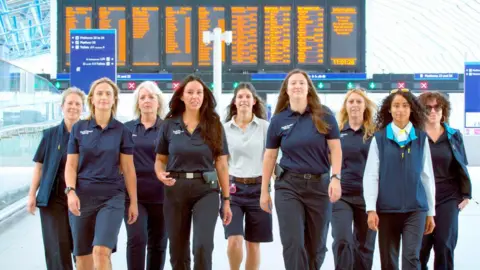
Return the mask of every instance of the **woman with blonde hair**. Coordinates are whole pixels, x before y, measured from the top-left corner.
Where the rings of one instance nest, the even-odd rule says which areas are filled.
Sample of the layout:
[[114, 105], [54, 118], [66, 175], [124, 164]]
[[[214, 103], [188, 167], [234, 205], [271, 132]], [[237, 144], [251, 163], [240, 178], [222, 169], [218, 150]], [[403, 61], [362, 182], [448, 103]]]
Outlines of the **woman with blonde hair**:
[[116, 246], [118, 236], [125, 210], [125, 185], [127, 190], [130, 201], [128, 209], [128, 225], [136, 221], [138, 214], [136, 182], [136, 176], [133, 159], [133, 142], [131, 132], [120, 122], [114, 118], [117, 109], [119, 90], [115, 83], [107, 78], [102, 78], [93, 82], [87, 100], [91, 115], [85, 120], [81, 120], [73, 126], [68, 145], [68, 154], [65, 175], [66, 186], [65, 193], [68, 197], [69, 214], [74, 246], [73, 252], [76, 257], [77, 269], [112, 269], [110, 257], [113, 250]]
[[[133, 95], [135, 103], [134, 110], [136, 119], [124, 124], [132, 132], [132, 136], [134, 143], [134, 162], [137, 179], [137, 188], [139, 219], [134, 224], [128, 224], [129, 215], [127, 210], [124, 219], [127, 232], [127, 261], [128, 269], [163, 269], [165, 264], [165, 260], [167, 241], [167, 236], [164, 221], [163, 207], [164, 191], [164, 185], [156, 176], [154, 168], [155, 160], [155, 147], [160, 127], [163, 121], [161, 117], [163, 112], [164, 102], [163, 96], [161, 91], [155, 83], [151, 81], [145, 81], [138, 86]], [[127, 194], [126, 203], [126, 210], [130, 201]], [[145, 260], [145, 250], [147, 250], [147, 259]]]
[[365, 202], [363, 198], [363, 176], [371, 140], [375, 130], [374, 115], [376, 111], [376, 106], [373, 101], [368, 98], [364, 88], [356, 88], [347, 92], [341, 109], [338, 116], [343, 159], [341, 172], [342, 178], [341, 184], [342, 198], [333, 205], [332, 216], [332, 235], [334, 240], [332, 247], [336, 269], [372, 269], [373, 255], [375, 244], [376, 232], [369, 229], [367, 221], [368, 217], [365, 210]]

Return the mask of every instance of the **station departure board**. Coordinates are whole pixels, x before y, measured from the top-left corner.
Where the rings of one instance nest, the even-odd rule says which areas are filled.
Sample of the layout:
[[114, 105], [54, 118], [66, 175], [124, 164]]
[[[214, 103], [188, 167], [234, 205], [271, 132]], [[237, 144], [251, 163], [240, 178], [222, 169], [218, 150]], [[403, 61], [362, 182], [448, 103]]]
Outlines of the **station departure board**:
[[357, 35], [357, 7], [331, 7], [331, 18], [330, 25], [331, 29], [330, 44], [330, 58], [332, 66], [355, 66], [357, 63], [357, 44], [358, 40]]
[[132, 7], [132, 33], [133, 37], [132, 46], [132, 66], [158, 66], [160, 62], [160, 32], [159, 7]]
[[285, 65], [291, 63], [291, 42], [292, 38], [291, 33], [291, 6], [264, 6], [264, 61], [266, 65]]
[[92, 29], [92, 7], [67, 6], [65, 9], [65, 41], [64, 39], [65, 45], [65, 65], [68, 66], [70, 65], [70, 54], [71, 50], [70, 37], [70, 29]]
[[324, 23], [324, 8], [319, 6], [297, 6], [297, 30], [296, 34], [297, 42], [297, 63], [304, 65], [320, 65], [324, 64], [325, 58], [324, 52], [325, 48], [324, 43], [324, 34], [325, 30]]
[[[198, 62], [199, 66], [209, 66], [213, 64], [213, 42], [206, 46], [203, 42], [203, 31], [210, 31], [212, 32], [214, 28], [219, 27], [221, 28], [223, 33], [225, 30], [225, 7], [199, 7], [198, 12]], [[222, 43], [222, 62], [225, 62], [225, 43]]]
[[117, 66], [124, 66], [126, 63], [127, 50], [126, 25], [126, 7], [99, 7], [98, 16], [98, 29], [116, 29], [117, 41]]
[[258, 63], [258, 7], [254, 6], [241, 7], [239, 6], [233, 6], [231, 7], [232, 43], [232, 65], [257, 65]]
[[193, 62], [192, 49], [192, 7], [186, 6], [180, 6], [168, 7], [165, 8], [165, 42], [166, 62], [167, 66], [192, 66]]

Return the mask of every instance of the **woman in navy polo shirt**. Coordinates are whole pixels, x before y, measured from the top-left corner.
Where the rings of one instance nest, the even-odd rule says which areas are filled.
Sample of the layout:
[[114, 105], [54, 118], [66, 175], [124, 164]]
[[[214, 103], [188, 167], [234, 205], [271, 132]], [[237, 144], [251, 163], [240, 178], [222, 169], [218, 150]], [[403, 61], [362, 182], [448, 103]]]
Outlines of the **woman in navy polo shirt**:
[[343, 159], [342, 166], [342, 179], [341, 184], [342, 198], [333, 205], [332, 216], [332, 235], [334, 240], [332, 247], [336, 269], [372, 269], [376, 232], [369, 229], [367, 222], [367, 215], [365, 211], [365, 202], [363, 198], [363, 192], [362, 181], [370, 143], [375, 129], [374, 116], [376, 109], [374, 102], [368, 98], [364, 89], [359, 88], [351, 90], [346, 94], [343, 105], [339, 113], [339, 124]]
[[73, 269], [72, 262], [72, 256], [73, 246], [71, 232], [68, 217], [68, 208], [65, 193], [64, 195], [65, 183], [64, 174], [67, 155], [67, 148], [69, 136], [73, 126], [80, 118], [83, 108], [85, 97], [84, 92], [77, 88], [71, 87], [62, 92], [62, 102], [61, 106], [64, 117], [63, 121], [57, 126], [47, 129], [43, 131], [43, 136], [33, 159], [35, 164], [32, 182], [29, 193], [27, 205], [27, 209], [31, 214], [35, 214], [35, 207], [39, 206], [46, 263], [48, 270], [59, 269], [66, 270]]
[[[132, 137], [134, 142], [134, 161], [137, 178], [137, 190], [139, 217], [137, 221], [130, 225], [128, 223], [129, 215], [125, 210], [125, 222], [128, 240], [127, 245], [127, 259], [128, 269], [145, 269], [145, 248], [147, 248], [147, 265], [146, 269], [164, 269], [167, 241], [167, 237], [164, 224], [163, 209], [163, 194], [164, 192], [163, 183], [158, 180], [155, 174], [154, 166], [155, 160], [155, 145], [162, 120], [161, 117], [163, 110], [164, 99], [161, 92], [157, 85], [151, 81], [147, 81], [140, 84], [135, 91], [133, 95], [135, 101], [134, 112], [137, 119], [124, 124], [132, 133]], [[127, 196], [126, 205], [126, 210], [130, 202]]]
[[[269, 187], [270, 178], [275, 168], [277, 178], [275, 182], [275, 203], [277, 210], [285, 267], [288, 270], [320, 269], [325, 257], [328, 228], [331, 218], [332, 202], [336, 202], [341, 196], [340, 176], [342, 157], [338, 125], [334, 116], [328, 107], [321, 104], [313, 84], [308, 75], [303, 71], [296, 69], [289, 73], [283, 82], [280, 91], [275, 111], [268, 130], [262, 177], [261, 208], [270, 213], [272, 208]], [[279, 166], [275, 166], [279, 147], [283, 151]], [[331, 168], [333, 175], [329, 177]]]
[[212, 254], [214, 246], [214, 232], [219, 209], [218, 182], [220, 183], [223, 200], [223, 221], [226, 226], [231, 220], [228, 165], [227, 161], [228, 153], [228, 146], [219, 116], [215, 111], [216, 102], [212, 93], [199, 77], [191, 75], [186, 78], [174, 93], [169, 104], [170, 110], [160, 128], [156, 156], [155, 170], [158, 178], [165, 184], [165, 195], [164, 208], [165, 222], [170, 243], [170, 261], [173, 269], [190, 269], [190, 262], [189, 245], [191, 225], [193, 220], [193, 243], [194, 269], [212, 269]]
[[427, 263], [428, 263], [432, 246], [435, 252], [434, 265], [434, 270], [447, 269], [454, 269], [454, 251], [457, 243], [458, 235], [458, 219], [459, 213], [468, 203], [472, 195], [472, 187], [467, 167], [468, 163], [463, 142], [462, 135], [459, 130], [452, 128], [448, 125], [451, 107], [447, 98], [442, 94], [438, 92], [425, 92], [420, 95], [419, 100], [427, 108], [428, 118], [425, 124], [425, 129], [427, 133], [432, 159], [434, 171], [436, 188], [436, 211], [435, 222], [436, 226], [432, 234], [424, 235], [420, 257], [422, 269], [427, 269]]
[[429, 145], [427, 136], [423, 129], [426, 118], [425, 110], [416, 97], [407, 89], [394, 89], [383, 101], [377, 116], [376, 123], [378, 131], [374, 135], [371, 142], [363, 180], [364, 197], [368, 216], [368, 227], [375, 231], [379, 230], [379, 242], [381, 265], [382, 269], [399, 269], [398, 259], [400, 242], [402, 242], [402, 269], [420, 269], [419, 257], [423, 234], [430, 234], [435, 226], [434, 220], [435, 210], [435, 185]]
[[[268, 127], [264, 103], [256, 93], [255, 87], [251, 83], [245, 82], [239, 84], [234, 91], [234, 95], [228, 107], [228, 112], [224, 126], [229, 148], [229, 159], [230, 185], [232, 220], [230, 224], [225, 226], [225, 236], [228, 240], [228, 247], [227, 252], [230, 264], [230, 269], [240, 269], [243, 257], [243, 239], [246, 239], [246, 257], [245, 269], [259, 269], [260, 263], [260, 242], [273, 242], [272, 227], [272, 215], [262, 210], [259, 205], [259, 201], [261, 192], [262, 168], [263, 157], [265, 150], [266, 135]], [[245, 231], [243, 224], [245, 215]]]
[[[128, 224], [133, 224], [138, 217], [136, 178], [133, 160], [133, 144], [131, 132], [120, 122], [114, 118], [117, 109], [119, 89], [109, 78], [102, 78], [92, 83], [87, 99], [90, 115], [87, 120], [81, 120], [73, 126], [68, 146], [68, 153], [65, 176], [66, 182], [65, 192], [68, 197], [69, 214], [74, 246], [74, 254], [77, 259], [77, 269], [111, 269], [110, 256], [116, 245], [119, 232], [124, 214], [125, 202], [125, 185], [127, 189], [130, 200]], [[125, 179], [124, 185], [123, 181], [122, 171]]]

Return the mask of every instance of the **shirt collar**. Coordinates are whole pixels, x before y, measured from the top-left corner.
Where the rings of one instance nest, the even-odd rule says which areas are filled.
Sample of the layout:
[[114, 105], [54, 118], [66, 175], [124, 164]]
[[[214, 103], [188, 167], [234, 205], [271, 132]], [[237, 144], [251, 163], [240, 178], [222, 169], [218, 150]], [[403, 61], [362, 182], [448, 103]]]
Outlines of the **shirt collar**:
[[387, 138], [396, 141], [396, 137], [400, 135], [404, 132], [408, 134], [407, 140], [410, 139], [410, 141], [417, 139], [417, 137], [415, 133], [415, 129], [412, 124], [413, 123], [409, 122], [404, 129], [401, 129], [392, 122], [388, 124], [386, 128]]
[[[343, 132], [349, 130], [349, 129], [353, 131], [354, 131], [350, 126], [348, 120], [344, 125], [341, 131]], [[359, 130], [364, 131], [364, 125], [362, 124], [359, 129]]]
[[311, 109], [307, 103], [307, 105], [304, 113], [302, 114], [301, 114], [298, 112], [292, 110], [290, 104], [289, 104], [286, 110], [288, 111], [289, 115], [289, 116], [296, 115], [302, 115], [307, 113], [311, 113]]
[[[116, 128], [115, 127], [117, 126], [116, 123], [117, 122], [113, 116], [110, 119], [109, 123], [107, 124], [106, 129]], [[94, 117], [87, 121], [89, 121], [88, 127], [91, 128], [100, 127], [99, 123], [98, 125]]]
[[[156, 129], [159, 127], [162, 121], [160, 117], [157, 115], [155, 124], [151, 127], [152, 129], [152, 127]], [[134, 125], [137, 126], [141, 124], [142, 124], [141, 121], [140, 117], [138, 118], [134, 121]]]
[[[234, 119], [235, 115], [231, 120], [227, 122], [228, 126], [230, 127], [234, 126], [238, 127], [239, 126], [235, 123]], [[252, 123], [256, 123], [254, 124], [259, 125], [259, 119], [254, 113], [253, 116], [252, 121], [248, 124]]]

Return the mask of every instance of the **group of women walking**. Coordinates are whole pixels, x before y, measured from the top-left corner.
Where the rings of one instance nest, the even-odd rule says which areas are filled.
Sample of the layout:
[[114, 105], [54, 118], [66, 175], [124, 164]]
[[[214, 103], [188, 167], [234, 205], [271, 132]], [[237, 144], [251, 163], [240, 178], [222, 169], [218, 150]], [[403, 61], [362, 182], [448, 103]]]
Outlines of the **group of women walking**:
[[[134, 93], [136, 119], [123, 124], [115, 119], [119, 94], [119, 88], [107, 78], [94, 81], [86, 99], [91, 114], [86, 120], [80, 120], [85, 98], [83, 92], [75, 88], [64, 90], [62, 104], [64, 119], [60, 125], [46, 130], [34, 158], [35, 168], [27, 208], [32, 213], [39, 207], [48, 269], [72, 269], [72, 253], [77, 269], [112, 269], [110, 255], [116, 251], [119, 231], [123, 220], [128, 236], [126, 260], [129, 269], [164, 269], [168, 238], [171, 269], [190, 269], [192, 252], [194, 269], [211, 269], [215, 227], [219, 215], [223, 223], [230, 269], [241, 269], [244, 241], [246, 248], [245, 269], [260, 269], [260, 243], [273, 242], [272, 217], [273, 205], [277, 213], [285, 268], [289, 270], [320, 269], [325, 259], [329, 226], [334, 240], [332, 248], [336, 269], [371, 269], [377, 232], [382, 269], [399, 269], [399, 247], [402, 242], [402, 269], [426, 269], [432, 247], [435, 253], [434, 269], [453, 269], [454, 254], [458, 233], [458, 215], [471, 197], [471, 186], [461, 132], [448, 126], [450, 103], [446, 97], [436, 92], [425, 92], [418, 98], [407, 89], [394, 89], [382, 102], [378, 111], [363, 89], [353, 89], [347, 92], [337, 120], [329, 108], [321, 103], [312, 82], [304, 71], [296, 69], [290, 72], [282, 83], [276, 107], [270, 122], [266, 120], [265, 106], [251, 83], [240, 83], [236, 88], [223, 123], [215, 110], [216, 102], [209, 88], [198, 77], [188, 76], [172, 96], [166, 118], [161, 117], [165, 105], [161, 92], [153, 82], [143, 82]], [[271, 197], [271, 179], [274, 175], [274, 204]], [[190, 246], [192, 224], [194, 241]]]

